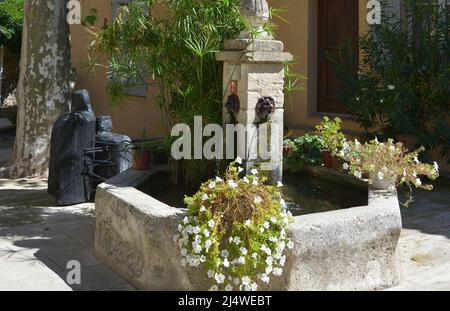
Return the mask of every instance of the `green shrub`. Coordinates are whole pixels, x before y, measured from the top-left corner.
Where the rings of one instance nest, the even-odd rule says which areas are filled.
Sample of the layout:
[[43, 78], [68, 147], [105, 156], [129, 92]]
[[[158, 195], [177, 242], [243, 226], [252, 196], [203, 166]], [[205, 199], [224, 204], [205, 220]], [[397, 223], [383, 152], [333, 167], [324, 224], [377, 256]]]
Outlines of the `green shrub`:
[[443, 156], [448, 158], [450, 154], [450, 106], [450, 9], [441, 5], [436, 0], [428, 1], [425, 6], [422, 0], [404, 0], [405, 11], [409, 17], [401, 22], [397, 16], [384, 16], [381, 24], [372, 26], [367, 34], [360, 37], [358, 46], [362, 55], [360, 64], [356, 63], [349, 53], [344, 53], [347, 47], [342, 49], [339, 56], [332, 57], [342, 88], [339, 97], [349, 108], [355, 120], [372, 136], [393, 137], [398, 140], [401, 135], [411, 135], [417, 138], [418, 146], [422, 145], [429, 149], [439, 150]]

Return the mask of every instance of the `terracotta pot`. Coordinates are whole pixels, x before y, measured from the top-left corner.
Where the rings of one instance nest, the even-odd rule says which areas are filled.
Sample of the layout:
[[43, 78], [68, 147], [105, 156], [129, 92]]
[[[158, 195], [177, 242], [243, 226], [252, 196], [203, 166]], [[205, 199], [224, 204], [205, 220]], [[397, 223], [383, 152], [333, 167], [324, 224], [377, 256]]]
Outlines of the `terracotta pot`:
[[322, 154], [323, 162], [324, 166], [328, 168], [332, 168], [333, 166], [333, 160], [330, 151], [323, 151]]
[[140, 171], [149, 170], [150, 166], [150, 151], [146, 150], [144, 150], [138, 155], [135, 150], [133, 160], [133, 168]]

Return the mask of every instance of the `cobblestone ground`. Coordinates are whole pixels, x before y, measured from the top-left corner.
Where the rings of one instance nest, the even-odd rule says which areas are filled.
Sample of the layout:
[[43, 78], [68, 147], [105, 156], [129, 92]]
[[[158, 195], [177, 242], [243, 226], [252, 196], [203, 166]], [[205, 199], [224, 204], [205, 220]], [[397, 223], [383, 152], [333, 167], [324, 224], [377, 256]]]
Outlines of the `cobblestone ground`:
[[[55, 207], [53, 199], [46, 193], [46, 180], [0, 180], [0, 290], [136, 290], [125, 280], [113, 272], [96, 259], [93, 253], [95, 217], [93, 203], [64, 207]], [[442, 177], [436, 186], [436, 190], [432, 192], [416, 192], [416, 203], [408, 209], [402, 209], [404, 227], [399, 244], [403, 272], [402, 285], [391, 290], [450, 290], [450, 180]], [[68, 285], [65, 280], [69, 271], [66, 266], [69, 260], [78, 260], [81, 264], [81, 285]], [[0, 164], [11, 151], [0, 147]]]

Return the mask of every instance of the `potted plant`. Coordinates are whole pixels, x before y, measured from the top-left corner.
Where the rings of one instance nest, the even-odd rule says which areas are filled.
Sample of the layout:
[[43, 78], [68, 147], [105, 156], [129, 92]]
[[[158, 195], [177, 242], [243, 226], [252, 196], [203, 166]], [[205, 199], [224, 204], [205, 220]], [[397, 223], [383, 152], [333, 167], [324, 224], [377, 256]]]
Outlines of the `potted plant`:
[[324, 149], [324, 145], [323, 141], [321, 137], [312, 133], [307, 133], [303, 135], [294, 139], [287, 139], [284, 141], [285, 151], [287, 148], [290, 152], [285, 155], [285, 163], [287, 168], [292, 171], [297, 171], [302, 169], [306, 165], [320, 165], [322, 162], [322, 150]]
[[366, 143], [362, 144], [357, 140], [343, 143], [342, 149], [338, 154], [345, 162], [343, 168], [358, 178], [362, 178], [363, 174], [367, 173], [369, 178], [369, 182], [376, 190], [394, 190], [401, 185], [407, 185], [410, 190], [408, 200], [403, 205], [408, 206], [413, 202], [411, 192], [413, 187], [429, 190], [433, 189], [432, 185], [423, 183], [421, 177], [426, 177], [434, 181], [439, 175], [439, 167], [435, 161], [433, 165], [429, 164], [421, 163], [418, 158], [420, 153], [424, 151], [424, 146], [413, 152], [409, 152], [400, 141], [396, 143], [391, 138], [386, 142], [380, 142], [376, 139]]
[[182, 259], [181, 263], [184, 267], [203, 268], [205, 274], [211, 281], [211, 290], [233, 290], [254, 291], [264, 287], [275, 277], [282, 275], [286, 260], [287, 250], [293, 248], [294, 244], [288, 236], [288, 227], [293, 217], [285, 208], [285, 204], [277, 187], [264, 185], [266, 178], [259, 176], [257, 170], [253, 169], [250, 175], [240, 178], [242, 160], [239, 158], [229, 166], [223, 178], [217, 177], [204, 183], [195, 195], [184, 199], [188, 209], [188, 214], [179, 225], [173, 240], [179, 245]]
[[145, 128], [142, 135], [142, 139], [140, 142], [133, 144], [133, 168], [136, 170], [148, 170], [150, 167], [150, 160], [151, 156], [150, 151], [148, 147], [149, 142], [147, 138], [146, 132]]
[[333, 167], [333, 158], [340, 150], [342, 146], [342, 142], [345, 138], [345, 135], [341, 131], [341, 126], [342, 120], [336, 116], [332, 122], [328, 116], [324, 116], [322, 122], [316, 126], [316, 134], [322, 139], [323, 143], [323, 150], [322, 154], [323, 158], [323, 163], [325, 167], [329, 168]]

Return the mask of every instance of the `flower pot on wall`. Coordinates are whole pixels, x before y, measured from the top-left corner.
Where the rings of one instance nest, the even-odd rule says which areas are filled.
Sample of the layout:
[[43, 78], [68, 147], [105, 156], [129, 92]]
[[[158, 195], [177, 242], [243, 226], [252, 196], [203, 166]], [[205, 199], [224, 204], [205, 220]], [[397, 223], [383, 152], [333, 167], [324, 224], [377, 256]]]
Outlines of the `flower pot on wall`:
[[372, 187], [376, 189], [377, 190], [382, 190], [391, 191], [396, 189], [395, 185], [391, 182], [385, 179], [379, 179], [378, 177], [378, 173], [372, 173], [370, 176], [370, 178], [372, 182]]
[[145, 170], [149, 170], [150, 166], [150, 151], [146, 150], [142, 151], [140, 151], [138, 152], [134, 151], [133, 162], [133, 167], [135, 170], [139, 170], [141, 171]]
[[334, 167], [333, 166], [333, 161], [332, 156], [330, 151], [326, 151], [326, 150], [322, 152], [323, 163], [325, 167], [330, 168]]

